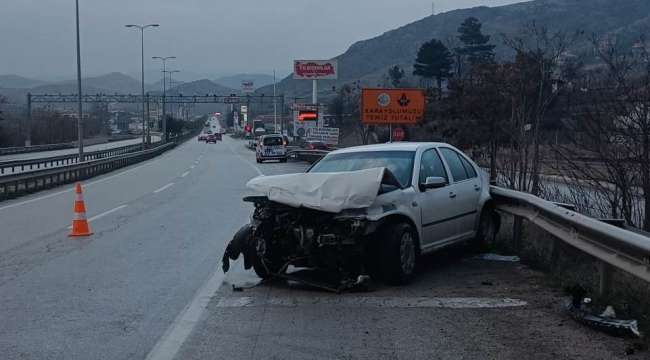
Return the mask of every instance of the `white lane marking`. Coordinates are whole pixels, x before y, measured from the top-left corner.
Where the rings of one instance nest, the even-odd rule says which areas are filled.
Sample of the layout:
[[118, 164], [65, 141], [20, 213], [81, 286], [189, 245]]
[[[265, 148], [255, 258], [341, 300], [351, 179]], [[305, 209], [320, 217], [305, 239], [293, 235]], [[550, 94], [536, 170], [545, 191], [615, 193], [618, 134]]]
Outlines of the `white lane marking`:
[[424, 297], [330, 297], [298, 297], [289, 298], [271, 297], [224, 297], [219, 300], [217, 307], [225, 308], [246, 307], [300, 307], [304, 306], [366, 308], [436, 308], [469, 309], [499, 308], [527, 306], [527, 302], [519, 299], [503, 298], [446, 298]]
[[194, 169], [196, 165], [192, 165], [190, 168], [190, 169]]
[[225, 274], [221, 271], [221, 265], [217, 263], [211, 273], [189, 303], [177, 317], [151, 351], [146, 358], [148, 360], [172, 360], [191, 332], [198, 322], [204, 310], [214, 295], [219, 289], [225, 278]]
[[[184, 144], [163, 154], [163, 155], [147, 161], [147, 162], [139, 166], [133, 168], [114, 175], [109, 176], [105, 178], [92, 182], [86, 183], [82, 183], [83, 187], [94, 185], [128, 173], [134, 171], [151, 164], [156, 162], [181, 149], [187, 146], [190, 142], [185, 142]], [[74, 191], [77, 187], [73, 186], [69, 189], [58, 192], [40, 197], [9, 205], [0, 208], [0, 210], [3, 210], [26, 204], [38, 201], [52, 197], [62, 194]]]
[[198, 164], [198, 159], [194, 164], [194, 165]]
[[[128, 206], [128, 205], [124, 204], [126, 205], [122, 205], [110, 210], [92, 217], [86, 220], [89, 222], [93, 221], [102, 217], [108, 215], [112, 213], [120, 210]], [[68, 229], [71, 229], [72, 227], [73, 226], [69, 226]]]
[[181, 178], [183, 178], [189, 174], [189, 171], [187, 171], [181, 175]]
[[241, 160], [253, 168], [258, 174], [258, 175], [262, 176], [264, 175], [260, 169], [256, 166], [246, 160], [238, 154], [236, 153], [234, 149], [230, 144], [228, 141], [227, 144], [231, 150], [231, 152], [235, 155]]
[[174, 183], [170, 183], [152, 192], [155, 193], [153, 194], [159, 193], [165, 190], [173, 185], [174, 185]]

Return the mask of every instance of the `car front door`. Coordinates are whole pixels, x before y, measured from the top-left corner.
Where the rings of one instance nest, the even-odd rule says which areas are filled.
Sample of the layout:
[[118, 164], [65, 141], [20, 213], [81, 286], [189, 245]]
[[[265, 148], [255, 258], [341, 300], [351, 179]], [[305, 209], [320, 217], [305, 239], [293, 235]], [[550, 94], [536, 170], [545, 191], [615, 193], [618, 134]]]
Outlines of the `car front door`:
[[451, 182], [449, 177], [438, 152], [434, 147], [423, 152], [421, 156], [418, 180], [418, 184], [423, 184], [427, 177], [441, 177], [447, 179], [447, 186], [435, 189], [424, 189], [421, 185], [418, 186], [419, 196], [419, 203], [421, 211], [422, 229], [424, 238], [422, 246], [424, 250], [445, 242], [452, 241], [458, 231], [457, 220], [453, 217], [457, 212], [455, 185]]
[[462, 155], [450, 148], [440, 148], [440, 151], [452, 175], [457, 194], [458, 220], [458, 233], [459, 237], [466, 238], [473, 236], [476, 226], [480, 196], [482, 188], [482, 183], [473, 165]]

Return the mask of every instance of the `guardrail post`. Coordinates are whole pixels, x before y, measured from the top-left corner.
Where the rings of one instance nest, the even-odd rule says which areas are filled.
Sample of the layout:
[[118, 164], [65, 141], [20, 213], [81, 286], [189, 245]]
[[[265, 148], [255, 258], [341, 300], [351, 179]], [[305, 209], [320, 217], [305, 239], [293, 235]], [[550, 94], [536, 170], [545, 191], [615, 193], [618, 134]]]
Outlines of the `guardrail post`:
[[[599, 292], [600, 297], [607, 299], [612, 295], [613, 291], [613, 273], [614, 269], [612, 265], [599, 260], [599, 271], [600, 275]], [[625, 228], [625, 221], [622, 219], [597, 219], [601, 221], [620, 228]]]
[[522, 238], [522, 234], [523, 220], [522, 218], [518, 216], [514, 216], [513, 231], [513, 247], [516, 253], [519, 253], [522, 249], [522, 244], [521, 246]]
[[606, 299], [610, 297], [613, 291], [613, 267], [609, 264], [601, 261], [599, 267], [600, 275], [599, 296]]

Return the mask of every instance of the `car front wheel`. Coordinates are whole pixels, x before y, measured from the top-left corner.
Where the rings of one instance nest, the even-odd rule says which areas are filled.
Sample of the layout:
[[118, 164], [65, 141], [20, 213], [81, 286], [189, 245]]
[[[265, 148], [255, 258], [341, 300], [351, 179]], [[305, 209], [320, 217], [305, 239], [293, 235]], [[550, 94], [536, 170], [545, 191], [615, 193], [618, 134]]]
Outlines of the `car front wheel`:
[[417, 242], [415, 233], [413, 229], [409, 224], [403, 223], [390, 223], [378, 233], [383, 237], [380, 246], [380, 262], [379, 266], [383, 279], [391, 284], [400, 285], [410, 282], [413, 276], [418, 255], [417, 250]]

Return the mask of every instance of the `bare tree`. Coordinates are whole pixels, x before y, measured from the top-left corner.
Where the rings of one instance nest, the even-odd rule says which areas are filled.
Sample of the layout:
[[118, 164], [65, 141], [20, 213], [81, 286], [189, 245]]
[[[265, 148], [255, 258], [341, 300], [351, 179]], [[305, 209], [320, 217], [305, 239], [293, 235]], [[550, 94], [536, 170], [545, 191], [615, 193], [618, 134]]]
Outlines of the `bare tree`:
[[[650, 67], [648, 54], [645, 46], [636, 48], [635, 54], [622, 50], [615, 40], [598, 38], [594, 36], [590, 39], [601, 61], [600, 70], [593, 73], [582, 83], [571, 111], [572, 127], [568, 144], [553, 146], [553, 152], [557, 160], [554, 164], [555, 170], [566, 175], [565, 182], [588, 186], [590, 190], [599, 200], [597, 211], [603, 216], [624, 218], [629, 225], [650, 230]], [[641, 36], [640, 44], [646, 44]]]
[[569, 36], [566, 30], [551, 32], [545, 26], [539, 27], [534, 23], [528, 29], [527, 33], [534, 41], [526, 41], [521, 37], [510, 38], [502, 36], [504, 43], [516, 52], [518, 67], [520, 76], [516, 87], [525, 93], [513, 98], [513, 114], [523, 125], [519, 139], [522, 146], [527, 142], [526, 125], [530, 124], [528, 131], [531, 131], [530, 141], [532, 145], [532, 164], [528, 172], [528, 159], [522, 159], [525, 165], [522, 169], [519, 184], [519, 189], [523, 190], [527, 189], [525, 178], [529, 171], [531, 183], [530, 190], [532, 194], [539, 194], [540, 153], [540, 125], [549, 107], [566, 88], [571, 82], [582, 65], [578, 59], [568, 53], [568, 49], [575, 41], [580, 34]]

